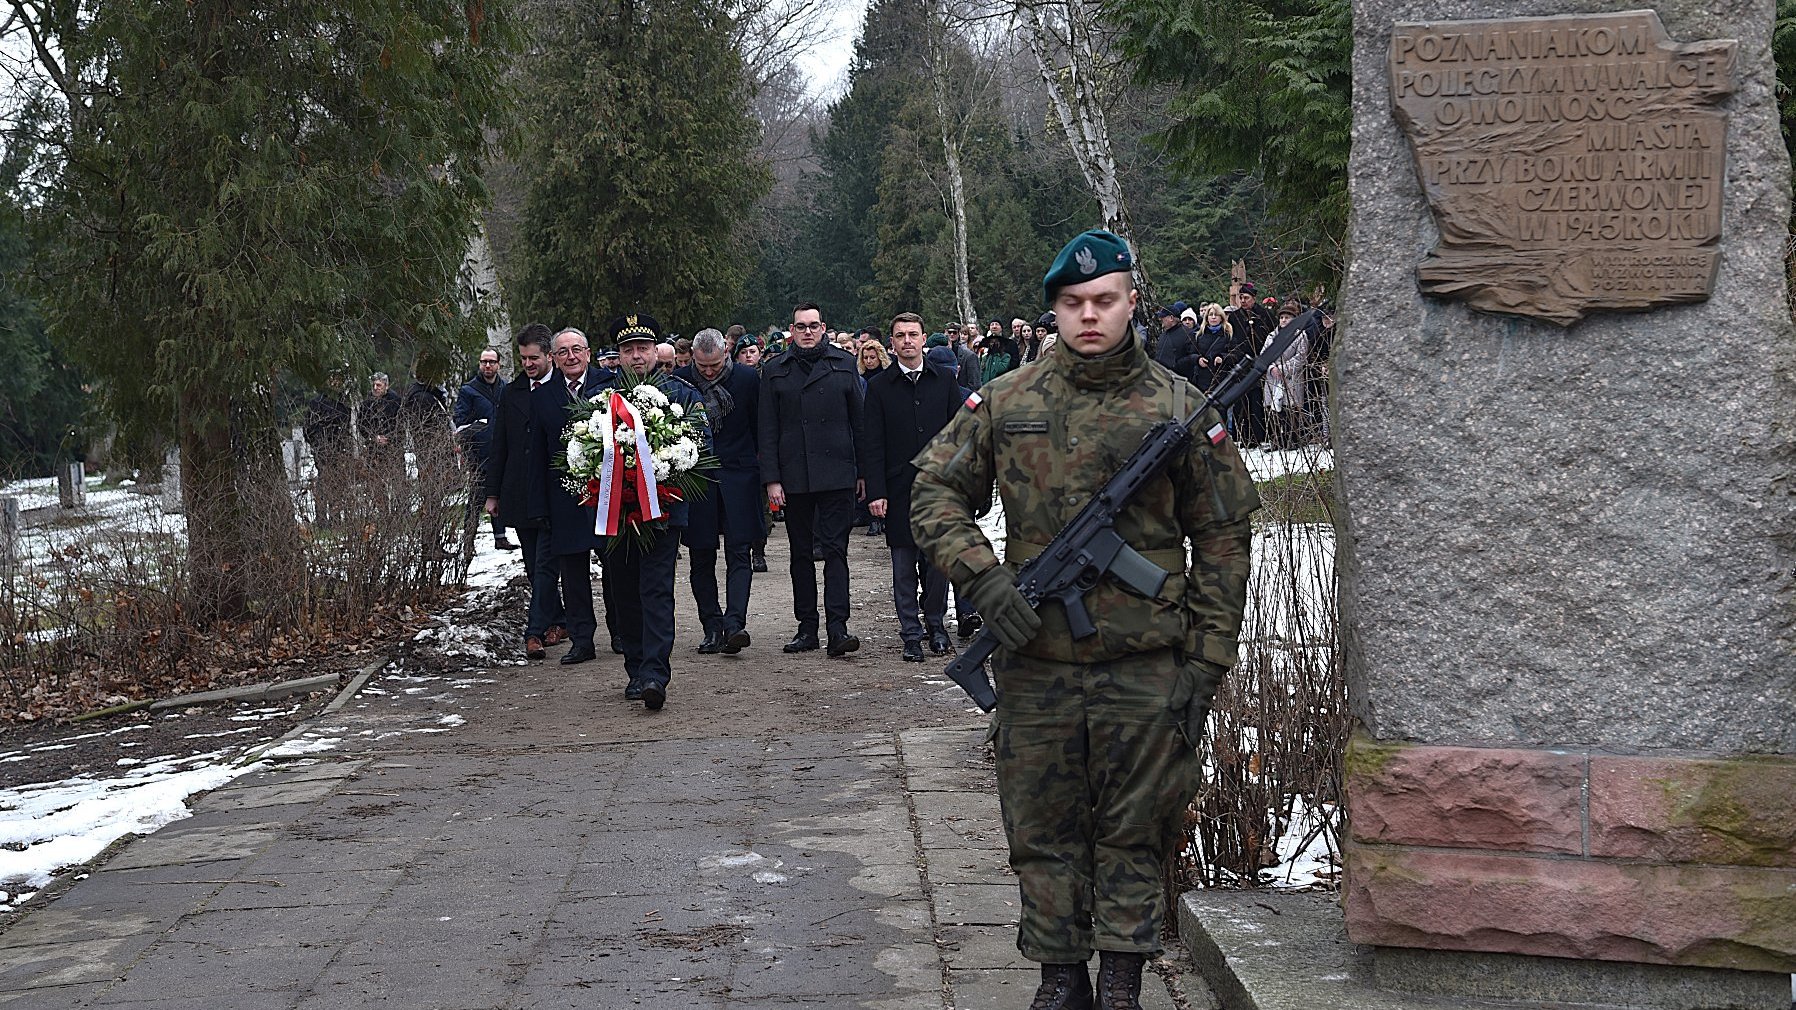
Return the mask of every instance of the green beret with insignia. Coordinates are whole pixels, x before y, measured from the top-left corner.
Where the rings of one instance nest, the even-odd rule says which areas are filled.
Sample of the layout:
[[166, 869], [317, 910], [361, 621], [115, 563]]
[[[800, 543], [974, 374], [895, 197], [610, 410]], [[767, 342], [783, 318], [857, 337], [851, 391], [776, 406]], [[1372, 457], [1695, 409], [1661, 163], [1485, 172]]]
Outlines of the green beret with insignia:
[[1051, 303], [1058, 289], [1067, 285], [1081, 283], [1109, 273], [1132, 270], [1133, 260], [1128, 245], [1124, 240], [1110, 231], [1098, 229], [1085, 232], [1070, 241], [1058, 254], [1044, 278], [1043, 285], [1045, 299]]

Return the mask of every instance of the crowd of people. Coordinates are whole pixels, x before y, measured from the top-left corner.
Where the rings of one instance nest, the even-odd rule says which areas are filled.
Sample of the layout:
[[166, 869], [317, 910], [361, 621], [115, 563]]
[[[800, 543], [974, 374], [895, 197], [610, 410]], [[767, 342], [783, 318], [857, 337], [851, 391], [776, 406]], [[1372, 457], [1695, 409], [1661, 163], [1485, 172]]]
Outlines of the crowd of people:
[[[518, 376], [502, 379], [500, 352], [488, 347], [454, 399], [421, 379], [402, 397], [379, 375], [358, 411], [316, 404], [322, 444], [335, 454], [402, 454], [408, 431], [441, 420], [453, 432], [471, 476], [470, 514], [489, 517], [497, 547], [520, 550], [531, 590], [520, 637], [530, 661], [565, 641], [564, 666], [596, 659], [595, 562], [609, 648], [623, 658], [623, 699], [662, 710], [672, 681], [678, 560], [684, 551], [699, 654], [738, 655], [753, 647], [748, 604], [770, 535], [783, 526], [788, 541], [793, 627], [780, 651], [846, 657], [862, 647], [851, 625], [849, 541], [855, 527], [884, 538], [904, 662], [949, 654], [983, 628], [1002, 646], [991, 662], [998, 690], [999, 787], [1024, 904], [1018, 947], [1044, 969], [1039, 1006], [1138, 1006], [1141, 964], [1158, 948], [1160, 862], [1178, 825], [1211, 695], [1233, 661], [1244, 596], [1254, 485], [1232, 443], [1286, 448], [1324, 436], [1325, 376], [1333, 323], [1325, 308], [1223, 419], [1234, 440], [1198, 439], [1174, 479], [1153, 485], [1150, 503], [1120, 520], [1116, 531], [1170, 576], [1160, 595], [1141, 599], [1099, 580], [1096, 634], [1080, 639], [1053, 608], [1034, 609], [1014, 585], [1015, 567], [1042, 547], [1153, 423], [1188, 412], [1258, 354], [1318, 300], [1261, 298], [1251, 282], [1232, 284], [1227, 303], [1176, 301], [1146, 313], [1131, 282], [1132, 256], [1120, 238], [1099, 230], [1070, 242], [1043, 280], [1050, 311], [1037, 317], [928, 327], [917, 312], [900, 312], [882, 327], [832, 327], [819, 304], [799, 302], [789, 321], [755, 333], [740, 325], [676, 336], [640, 312], [612, 321], [599, 348], [578, 328], [527, 324], [514, 336]], [[671, 502], [657, 537], [600, 536], [592, 502], [565, 473], [570, 406], [648, 383], [703, 421], [709, 493]], [[1005, 508], [1007, 558], [997, 559], [978, 524], [997, 498]], [[1095, 988], [1083, 965], [1095, 949], [1102, 957]], [[1115, 780], [1118, 789], [1089, 795], [1085, 783]], [[1147, 405], [1119, 417], [1115, 402]]]

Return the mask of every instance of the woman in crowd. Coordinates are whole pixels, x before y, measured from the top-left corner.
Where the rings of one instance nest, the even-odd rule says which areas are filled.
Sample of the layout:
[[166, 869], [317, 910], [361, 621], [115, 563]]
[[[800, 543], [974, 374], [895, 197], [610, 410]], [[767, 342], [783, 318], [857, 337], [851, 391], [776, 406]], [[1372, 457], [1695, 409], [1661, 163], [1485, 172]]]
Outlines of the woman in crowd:
[[1193, 328], [1193, 341], [1197, 351], [1197, 366], [1192, 377], [1195, 385], [1206, 393], [1213, 393], [1220, 382], [1241, 358], [1245, 349], [1238, 339], [1222, 307], [1216, 303], [1209, 303], [1193, 314], [1200, 321]]
[[[1269, 438], [1275, 448], [1284, 449], [1295, 448], [1303, 442], [1299, 429], [1304, 426], [1304, 404], [1309, 346], [1308, 333], [1299, 333], [1284, 353], [1268, 370], [1262, 385]], [[1287, 300], [1278, 310], [1278, 326], [1281, 330], [1303, 311], [1295, 300]], [[1276, 335], [1276, 330], [1267, 336], [1264, 346], [1269, 346]]]
[[859, 372], [862, 382], [862, 388], [864, 393], [866, 381], [890, 365], [890, 359], [883, 344], [874, 339], [867, 339], [861, 343], [858, 354]]

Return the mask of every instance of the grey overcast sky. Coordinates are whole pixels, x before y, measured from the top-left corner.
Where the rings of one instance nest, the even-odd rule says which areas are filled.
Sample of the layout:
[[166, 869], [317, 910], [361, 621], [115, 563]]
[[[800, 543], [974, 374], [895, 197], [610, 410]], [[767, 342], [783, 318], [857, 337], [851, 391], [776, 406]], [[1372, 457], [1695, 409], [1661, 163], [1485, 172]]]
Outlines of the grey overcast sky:
[[846, 71], [852, 56], [853, 46], [865, 12], [866, 0], [819, 0], [829, 14], [827, 36], [818, 39], [805, 63], [809, 93], [820, 98], [830, 99], [836, 97], [846, 86]]

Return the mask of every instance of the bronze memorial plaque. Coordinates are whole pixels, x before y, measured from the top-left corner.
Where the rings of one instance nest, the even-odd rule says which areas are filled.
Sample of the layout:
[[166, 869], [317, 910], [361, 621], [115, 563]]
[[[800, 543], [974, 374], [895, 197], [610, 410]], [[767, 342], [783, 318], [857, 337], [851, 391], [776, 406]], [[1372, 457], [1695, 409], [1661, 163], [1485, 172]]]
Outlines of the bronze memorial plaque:
[[1393, 106], [1414, 153], [1417, 168], [1441, 241], [1417, 269], [1421, 288], [1430, 295], [1464, 299], [1478, 309], [1527, 316], [1568, 326], [1595, 310], [1633, 310], [1707, 299], [1717, 270], [1724, 181], [1726, 115], [1717, 104], [1735, 88], [1736, 42], [1729, 40], [1672, 43], [1654, 10], [1611, 14], [1395, 24], [1390, 54]]

